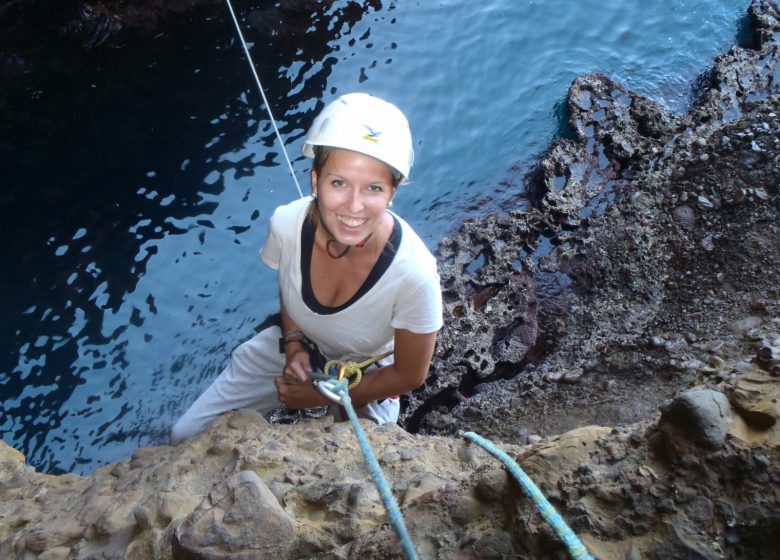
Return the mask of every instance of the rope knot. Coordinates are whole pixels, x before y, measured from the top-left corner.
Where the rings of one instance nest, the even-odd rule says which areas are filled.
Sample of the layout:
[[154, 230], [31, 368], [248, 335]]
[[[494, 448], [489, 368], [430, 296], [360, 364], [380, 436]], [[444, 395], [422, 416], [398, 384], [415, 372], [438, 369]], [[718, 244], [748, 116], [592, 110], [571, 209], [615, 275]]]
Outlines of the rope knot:
[[[331, 377], [336, 377], [338, 381], [347, 378], [355, 378], [348, 384], [348, 389], [352, 389], [358, 385], [362, 379], [363, 372], [363, 368], [367, 367], [392, 354], [394, 352], [390, 351], [381, 355], [375, 356], [361, 362], [349, 360], [331, 360], [326, 363], [324, 368], [324, 372]], [[337, 376], [332, 375], [331, 368], [335, 368]]]
[[335, 368], [337, 375], [336, 377], [338, 381], [347, 378], [354, 378], [349, 382], [348, 389], [352, 389], [358, 385], [362, 379], [362, 370], [361, 365], [356, 362], [348, 360], [344, 361], [340, 360], [331, 360], [325, 364], [325, 370], [330, 376], [333, 368]]

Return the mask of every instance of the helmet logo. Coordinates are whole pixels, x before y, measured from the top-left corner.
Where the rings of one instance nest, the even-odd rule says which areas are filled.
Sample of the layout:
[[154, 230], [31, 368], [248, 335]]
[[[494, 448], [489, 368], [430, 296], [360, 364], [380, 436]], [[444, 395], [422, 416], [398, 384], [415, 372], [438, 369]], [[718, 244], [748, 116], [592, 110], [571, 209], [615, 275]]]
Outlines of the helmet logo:
[[381, 131], [376, 131], [372, 129], [369, 125], [364, 124], [364, 126], [369, 132], [363, 136], [363, 139], [375, 143], [379, 143], [379, 136], [381, 135]]

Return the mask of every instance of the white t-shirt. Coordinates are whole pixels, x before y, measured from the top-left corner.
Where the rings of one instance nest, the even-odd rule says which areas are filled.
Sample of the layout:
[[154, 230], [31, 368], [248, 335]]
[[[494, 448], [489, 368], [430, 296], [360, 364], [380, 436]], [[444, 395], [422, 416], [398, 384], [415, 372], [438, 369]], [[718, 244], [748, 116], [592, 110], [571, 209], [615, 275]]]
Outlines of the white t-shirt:
[[[303, 274], [309, 270], [311, 245], [302, 246], [304, 224], [311, 197], [307, 197], [277, 208], [270, 219], [268, 238], [260, 254], [264, 263], [278, 271], [281, 298], [292, 321], [316, 344], [327, 359], [364, 359], [393, 349], [394, 329], [405, 329], [415, 333], [428, 333], [438, 331], [443, 325], [440, 281], [435, 259], [423, 242], [408, 224], [392, 212], [395, 223], [391, 240], [396, 242], [396, 252], [386, 249], [377, 266], [354, 298], [340, 307], [324, 307], [315, 300], [309, 281], [303, 283]], [[381, 272], [382, 266], [388, 266], [372, 285], [372, 277]]]

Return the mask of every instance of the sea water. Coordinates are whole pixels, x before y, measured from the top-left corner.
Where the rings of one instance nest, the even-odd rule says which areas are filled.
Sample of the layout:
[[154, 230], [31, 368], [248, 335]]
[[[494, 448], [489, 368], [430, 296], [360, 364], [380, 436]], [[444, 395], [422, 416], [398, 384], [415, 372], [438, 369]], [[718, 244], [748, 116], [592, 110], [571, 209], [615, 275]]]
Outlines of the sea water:
[[[0, 307], [0, 431], [4, 440], [24, 452], [30, 464], [43, 471], [88, 473], [100, 465], [128, 457], [136, 447], [166, 443], [169, 427], [221, 370], [231, 349], [278, 307], [276, 277], [257, 258], [274, 207], [299, 197], [225, 6], [216, 5], [175, 17], [143, 36], [119, 33], [111, 38], [72, 25], [36, 39], [39, 58], [9, 60], [16, 70], [4, 76], [0, 92], [0, 159], [3, 303]], [[236, 1], [235, 8], [303, 190], [307, 194], [309, 162], [300, 156], [302, 138], [317, 111], [339, 94], [361, 90], [391, 100], [407, 114], [412, 127], [416, 157], [410, 184], [401, 188], [394, 205], [435, 251], [437, 241], [465, 219], [518, 204], [524, 176], [552, 140], [566, 133], [565, 97], [572, 80], [583, 73], [602, 72], [676, 113], [687, 110], [694, 82], [718, 54], [735, 44], [745, 23], [748, 0], [671, 0], [664, 2], [520, 0], [374, 2], [286, 2], [277, 7]]]

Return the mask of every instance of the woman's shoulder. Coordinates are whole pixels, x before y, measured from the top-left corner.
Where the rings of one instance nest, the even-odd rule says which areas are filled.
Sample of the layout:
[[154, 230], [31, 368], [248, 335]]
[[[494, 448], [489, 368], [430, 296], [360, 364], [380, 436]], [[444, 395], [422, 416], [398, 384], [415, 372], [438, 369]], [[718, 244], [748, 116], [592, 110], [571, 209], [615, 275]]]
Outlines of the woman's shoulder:
[[403, 261], [412, 262], [418, 267], [422, 266], [436, 268], [436, 262], [435, 258], [425, 243], [409, 223], [396, 214], [393, 214], [394, 219], [401, 229], [401, 240], [399, 250], [399, 255]]
[[278, 206], [274, 211], [274, 215], [299, 215], [305, 212], [312, 200], [310, 196], [299, 198], [285, 204]]
[[271, 218], [271, 224], [286, 227], [293, 223], [300, 223], [305, 216], [309, 205], [311, 201], [311, 197], [304, 197], [283, 205], [279, 206], [275, 209]]

